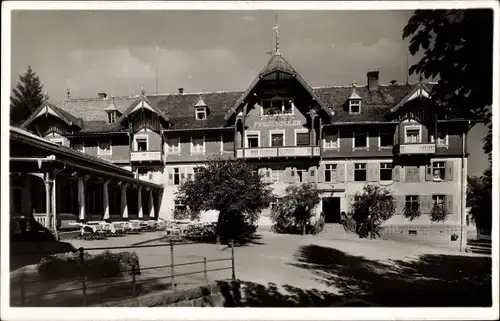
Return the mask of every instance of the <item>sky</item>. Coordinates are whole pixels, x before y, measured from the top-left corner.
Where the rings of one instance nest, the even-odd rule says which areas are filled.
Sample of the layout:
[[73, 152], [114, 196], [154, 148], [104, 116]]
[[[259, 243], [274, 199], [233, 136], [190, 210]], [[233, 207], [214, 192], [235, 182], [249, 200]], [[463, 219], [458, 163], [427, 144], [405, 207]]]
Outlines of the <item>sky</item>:
[[[274, 25], [278, 14], [281, 53], [311, 86], [366, 84], [366, 73], [371, 70], [380, 70], [380, 83], [388, 83], [392, 80], [406, 82], [407, 66], [417, 61], [418, 57], [407, 56], [408, 43], [401, 38], [402, 31], [411, 15], [411, 11], [211, 11], [85, 11], [28, 11], [12, 11], [11, 48], [11, 87], [14, 87], [19, 77], [30, 65], [40, 78], [53, 103], [66, 98], [67, 87], [73, 97], [96, 97], [100, 91], [115, 96], [138, 94], [142, 85], [147, 93], [156, 93], [158, 76], [158, 93], [172, 93], [181, 87], [190, 92], [245, 90], [269, 59], [268, 51], [275, 49]], [[467, 143], [470, 154], [468, 165], [469, 175], [480, 175], [489, 163], [482, 150], [480, 140], [487, 132], [483, 125], [472, 128]], [[413, 76], [409, 76], [410, 83], [418, 80]]]

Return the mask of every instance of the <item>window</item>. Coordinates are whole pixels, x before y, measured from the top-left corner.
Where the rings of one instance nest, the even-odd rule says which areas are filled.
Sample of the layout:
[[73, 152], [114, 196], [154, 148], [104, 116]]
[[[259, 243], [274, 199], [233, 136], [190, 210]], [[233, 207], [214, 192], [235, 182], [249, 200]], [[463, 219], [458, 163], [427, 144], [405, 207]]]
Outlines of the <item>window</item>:
[[445, 162], [443, 161], [434, 161], [436, 162], [432, 162], [432, 165], [430, 169], [432, 174], [432, 179], [435, 181], [440, 181], [445, 179]]
[[337, 149], [338, 147], [338, 133], [334, 134], [332, 133], [329, 133], [325, 134], [325, 139], [324, 148], [327, 149]]
[[393, 167], [392, 163], [381, 163], [380, 166], [380, 180], [383, 181], [388, 181], [392, 180], [392, 175]]
[[108, 123], [115, 123], [116, 121], [117, 116], [115, 111], [113, 111], [108, 113]]
[[204, 136], [199, 136], [197, 137], [191, 137], [191, 153], [204, 153], [205, 151], [205, 145]]
[[259, 146], [259, 134], [255, 133], [248, 133], [246, 134], [247, 138], [247, 147], [250, 148], [258, 148]]
[[98, 147], [98, 155], [111, 155], [111, 146], [110, 142], [99, 142]]
[[434, 136], [433, 134], [431, 137], [431, 142], [435, 143], [439, 146], [447, 146], [448, 144], [448, 139], [447, 130], [439, 129], [438, 128], [437, 139], [437, 143]]
[[325, 164], [325, 181], [328, 182], [332, 182], [336, 181], [337, 175], [337, 165], [335, 164]]
[[167, 153], [172, 154], [176, 154], [180, 153], [180, 138], [178, 137], [170, 137], [166, 139], [167, 145]]
[[405, 143], [411, 144], [416, 143], [421, 143], [420, 131], [420, 127], [407, 126], [406, 128], [405, 126]]
[[199, 120], [205, 120], [207, 117], [206, 108], [204, 107], [196, 107], [196, 119]]
[[291, 99], [284, 98], [278, 97], [268, 100], [261, 100], [262, 112], [262, 116], [283, 115], [293, 115], [293, 100]]
[[302, 132], [296, 131], [295, 136], [296, 134], [296, 146], [307, 146], [310, 144], [309, 141], [309, 133], [306, 131], [300, 131]]
[[174, 217], [184, 217], [187, 210], [187, 207], [181, 201], [177, 200], [175, 200], [174, 203]]
[[81, 152], [84, 152], [84, 144], [82, 143], [73, 143], [73, 149]]
[[271, 142], [271, 146], [274, 147], [284, 146], [284, 133], [272, 133], [271, 131], [271, 137], [270, 135]]
[[432, 198], [433, 203], [433, 207], [436, 206], [438, 206], [444, 208], [445, 206], [445, 195], [433, 195]]
[[409, 209], [418, 210], [419, 206], [419, 199], [418, 195], [409, 195], [405, 197], [405, 207]]
[[367, 133], [359, 132], [358, 133], [354, 133], [354, 148], [364, 148], [368, 147], [368, 135]]
[[147, 151], [148, 149], [148, 142], [147, 137], [136, 137], [135, 139], [136, 147], [136, 151]]
[[174, 168], [174, 170], [173, 181], [174, 185], [179, 185], [181, 181], [180, 170], [179, 168]]
[[361, 100], [350, 100], [349, 103], [349, 113], [352, 114], [359, 114], [361, 110]]
[[366, 164], [364, 163], [358, 163], [354, 164], [354, 181], [366, 181]]
[[379, 133], [380, 145], [381, 148], [391, 147], [393, 146], [394, 134], [388, 131], [382, 131]]
[[280, 181], [281, 171], [276, 169], [273, 169], [271, 174], [271, 178], [272, 182], [276, 183]]

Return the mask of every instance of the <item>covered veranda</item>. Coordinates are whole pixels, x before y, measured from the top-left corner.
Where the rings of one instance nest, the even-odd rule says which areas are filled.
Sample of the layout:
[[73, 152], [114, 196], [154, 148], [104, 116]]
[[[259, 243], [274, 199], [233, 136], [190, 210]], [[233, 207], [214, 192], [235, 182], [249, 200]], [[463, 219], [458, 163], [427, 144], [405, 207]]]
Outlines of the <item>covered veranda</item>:
[[51, 142], [18, 128], [10, 127], [10, 204], [11, 218], [20, 217], [34, 217], [37, 222], [48, 229], [65, 226], [73, 222], [84, 222], [96, 220], [116, 221], [139, 220], [157, 220], [163, 192], [163, 186], [135, 178], [133, 173], [109, 162]]

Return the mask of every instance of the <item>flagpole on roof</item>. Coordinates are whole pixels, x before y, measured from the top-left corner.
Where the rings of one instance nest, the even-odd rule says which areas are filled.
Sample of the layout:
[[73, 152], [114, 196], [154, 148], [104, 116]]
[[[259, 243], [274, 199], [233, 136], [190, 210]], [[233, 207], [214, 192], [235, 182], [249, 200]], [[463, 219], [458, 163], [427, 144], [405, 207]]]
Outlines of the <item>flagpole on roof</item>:
[[280, 54], [279, 49], [279, 44], [280, 46], [279, 39], [279, 29], [278, 20], [278, 16], [276, 13], [275, 20], [275, 27], [274, 25], [273, 30], [275, 30], [275, 38], [276, 52], [274, 52], [278, 55]]

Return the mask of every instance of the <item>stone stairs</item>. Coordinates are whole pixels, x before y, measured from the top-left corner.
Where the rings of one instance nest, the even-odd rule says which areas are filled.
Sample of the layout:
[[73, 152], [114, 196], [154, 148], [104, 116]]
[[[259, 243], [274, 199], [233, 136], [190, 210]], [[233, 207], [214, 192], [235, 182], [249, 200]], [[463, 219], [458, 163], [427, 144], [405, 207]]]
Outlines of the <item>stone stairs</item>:
[[467, 252], [469, 252], [479, 254], [491, 255], [492, 253], [492, 246], [491, 239], [469, 239], [467, 242]]
[[326, 223], [324, 227], [324, 230], [320, 233], [319, 234], [320, 237], [327, 239], [346, 239], [344, 240], [351, 239], [359, 239], [359, 238], [355, 233], [348, 231], [345, 230], [342, 224], [330, 223]]

